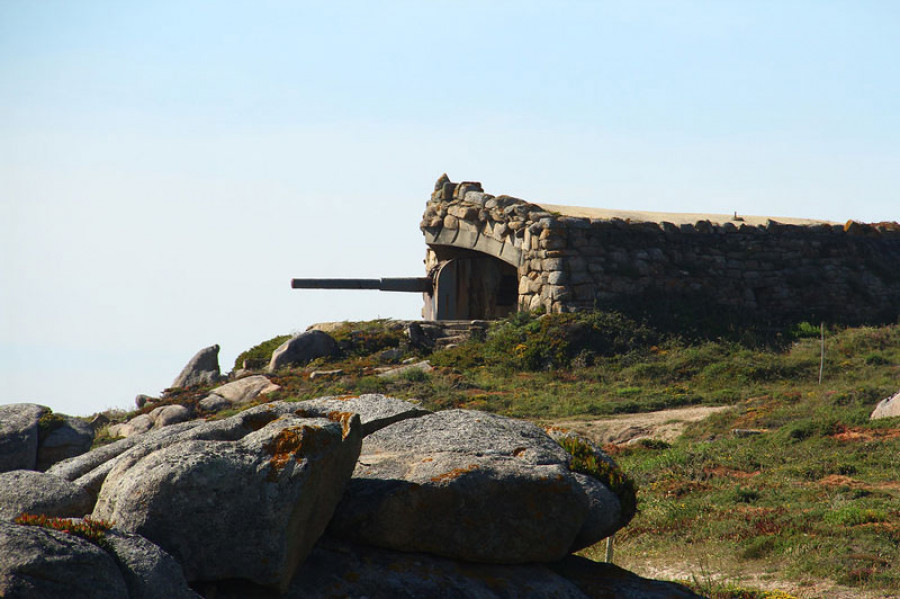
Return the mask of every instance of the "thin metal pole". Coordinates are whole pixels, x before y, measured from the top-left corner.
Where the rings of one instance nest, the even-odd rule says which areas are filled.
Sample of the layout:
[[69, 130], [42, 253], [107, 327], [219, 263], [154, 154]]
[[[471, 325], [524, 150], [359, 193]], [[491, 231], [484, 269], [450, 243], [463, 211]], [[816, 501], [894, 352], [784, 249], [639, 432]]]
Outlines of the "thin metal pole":
[[820, 325], [820, 348], [821, 346], [820, 355], [820, 365], [818, 383], [820, 385], [822, 384], [824, 368], [825, 358], [825, 347], [824, 326], [824, 322], [821, 322]]
[[608, 563], [612, 563], [613, 559], [613, 552], [614, 534], [607, 537], [606, 542], [606, 552], [605, 561]]

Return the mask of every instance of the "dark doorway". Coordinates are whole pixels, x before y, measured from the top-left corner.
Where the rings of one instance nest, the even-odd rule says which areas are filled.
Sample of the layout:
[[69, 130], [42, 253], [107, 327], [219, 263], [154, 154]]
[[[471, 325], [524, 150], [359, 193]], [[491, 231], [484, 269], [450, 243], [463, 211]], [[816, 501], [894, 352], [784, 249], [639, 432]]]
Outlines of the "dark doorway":
[[496, 258], [476, 252], [469, 252], [465, 254], [442, 261], [435, 278], [434, 305], [435, 318], [439, 320], [468, 320], [501, 318], [516, 311], [518, 296], [518, 277], [516, 268]]

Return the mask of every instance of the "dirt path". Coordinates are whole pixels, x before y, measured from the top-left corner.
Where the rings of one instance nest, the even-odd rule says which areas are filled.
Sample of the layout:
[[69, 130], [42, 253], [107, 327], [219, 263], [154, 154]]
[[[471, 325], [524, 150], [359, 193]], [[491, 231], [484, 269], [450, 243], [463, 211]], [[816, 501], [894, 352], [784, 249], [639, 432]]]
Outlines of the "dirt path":
[[645, 438], [658, 439], [670, 442], [678, 438], [689, 423], [698, 422], [713, 414], [731, 408], [727, 407], [692, 407], [687, 408], [617, 416], [601, 420], [565, 420], [548, 422], [544, 424], [571, 430], [581, 434], [599, 444], [624, 444]]
[[681, 566], [670, 565], [660, 562], [649, 562], [643, 559], [632, 561], [624, 558], [618, 565], [645, 577], [666, 580], [696, 580], [703, 584], [714, 581], [731, 583], [740, 587], [770, 591], [781, 591], [801, 599], [896, 599], [898, 594], [887, 591], [870, 591], [842, 586], [832, 581], [813, 580], [803, 581], [792, 581], [780, 580], [768, 572], [742, 571], [738, 574], [722, 575], [716, 572], [689, 570]]

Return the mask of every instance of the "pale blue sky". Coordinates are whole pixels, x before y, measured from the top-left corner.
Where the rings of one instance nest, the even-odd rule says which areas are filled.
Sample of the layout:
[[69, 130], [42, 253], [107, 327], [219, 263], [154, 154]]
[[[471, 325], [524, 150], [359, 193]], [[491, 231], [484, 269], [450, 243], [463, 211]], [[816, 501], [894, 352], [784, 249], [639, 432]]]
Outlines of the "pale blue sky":
[[896, 193], [900, 179], [900, 69], [900, 3], [811, 1], [621, 2], [586, 1], [314, 2], [0, 0], [0, 403], [32, 401], [75, 415], [132, 404], [134, 394], [161, 392], [196, 350], [218, 342], [225, 371], [240, 351], [274, 335], [299, 331], [315, 321], [417, 316], [422, 302], [416, 295], [289, 290], [294, 276], [409, 276], [423, 273], [424, 244], [417, 225], [434, 180], [446, 170], [454, 180], [481, 180], [487, 190], [550, 203], [644, 210], [760, 214], [863, 221], [899, 220]]

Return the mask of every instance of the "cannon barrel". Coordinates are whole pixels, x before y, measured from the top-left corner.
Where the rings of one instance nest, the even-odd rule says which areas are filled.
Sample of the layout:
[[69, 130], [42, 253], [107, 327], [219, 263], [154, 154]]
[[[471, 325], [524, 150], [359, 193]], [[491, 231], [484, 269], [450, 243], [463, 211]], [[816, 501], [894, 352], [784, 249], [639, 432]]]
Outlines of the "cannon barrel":
[[406, 277], [400, 278], [362, 279], [348, 278], [308, 278], [292, 279], [291, 285], [292, 289], [369, 289], [385, 291], [406, 292], [422, 292], [431, 293], [433, 289], [433, 283], [430, 277]]

